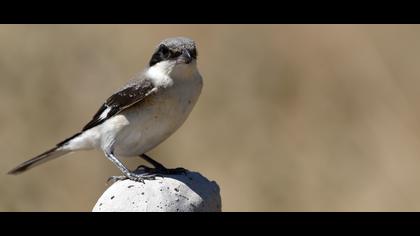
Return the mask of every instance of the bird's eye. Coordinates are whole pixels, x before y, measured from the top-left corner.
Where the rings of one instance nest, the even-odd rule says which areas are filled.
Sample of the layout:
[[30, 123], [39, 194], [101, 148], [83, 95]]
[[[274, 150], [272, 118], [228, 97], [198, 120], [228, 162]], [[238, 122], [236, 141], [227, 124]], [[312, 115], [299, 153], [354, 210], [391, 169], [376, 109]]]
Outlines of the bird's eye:
[[170, 55], [170, 51], [168, 47], [162, 44], [161, 46], [160, 44], [160, 50], [159, 50], [161, 54], [164, 58], [166, 58]]

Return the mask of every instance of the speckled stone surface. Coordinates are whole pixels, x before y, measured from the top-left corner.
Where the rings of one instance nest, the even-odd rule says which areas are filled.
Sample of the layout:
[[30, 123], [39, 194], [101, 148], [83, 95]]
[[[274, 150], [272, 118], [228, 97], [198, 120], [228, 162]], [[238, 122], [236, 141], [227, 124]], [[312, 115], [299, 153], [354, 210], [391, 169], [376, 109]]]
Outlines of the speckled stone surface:
[[130, 180], [117, 181], [108, 188], [98, 200], [92, 211], [95, 212], [160, 212], [221, 212], [221, 206], [220, 188], [215, 181], [210, 181], [199, 173], [189, 171], [184, 174], [173, 175], [169, 175], [162, 177], [158, 177], [154, 180], [147, 180], [143, 183]]

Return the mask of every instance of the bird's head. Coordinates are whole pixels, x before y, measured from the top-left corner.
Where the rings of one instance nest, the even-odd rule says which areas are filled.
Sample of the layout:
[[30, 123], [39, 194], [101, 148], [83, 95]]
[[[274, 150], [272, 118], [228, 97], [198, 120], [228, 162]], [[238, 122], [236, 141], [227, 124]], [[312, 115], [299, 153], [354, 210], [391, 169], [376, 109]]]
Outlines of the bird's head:
[[184, 37], [174, 37], [172, 38], [168, 38], [160, 42], [156, 48], [149, 62], [150, 68], [154, 67], [169, 75], [173, 72], [178, 71], [186, 71], [191, 70], [196, 68], [197, 52], [195, 42], [191, 39]]

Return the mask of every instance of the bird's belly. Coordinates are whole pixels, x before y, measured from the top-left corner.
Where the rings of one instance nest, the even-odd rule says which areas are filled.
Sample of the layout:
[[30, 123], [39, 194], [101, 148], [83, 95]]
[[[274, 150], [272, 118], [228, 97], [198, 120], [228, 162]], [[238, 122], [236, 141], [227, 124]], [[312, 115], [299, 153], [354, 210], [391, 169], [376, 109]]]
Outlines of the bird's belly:
[[128, 109], [122, 114], [129, 124], [119, 131], [115, 138], [114, 147], [114, 153], [119, 156], [136, 156], [144, 153], [150, 150], [165, 140], [181, 126], [187, 118], [193, 107], [197, 99], [199, 94], [191, 92], [187, 93], [181, 93], [174, 91], [164, 91], [167, 93], [158, 94], [158, 96], [152, 96], [147, 98], [139, 104]]

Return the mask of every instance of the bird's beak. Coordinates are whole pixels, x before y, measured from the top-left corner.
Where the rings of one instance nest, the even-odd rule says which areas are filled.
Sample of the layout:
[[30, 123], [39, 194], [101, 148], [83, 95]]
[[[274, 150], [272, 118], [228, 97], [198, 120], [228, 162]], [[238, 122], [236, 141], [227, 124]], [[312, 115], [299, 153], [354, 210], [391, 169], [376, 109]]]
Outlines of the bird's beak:
[[178, 60], [179, 60], [179, 62], [187, 64], [191, 63], [193, 59], [187, 49], [183, 49], [182, 52], [182, 53]]

